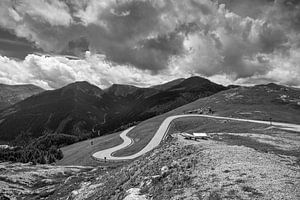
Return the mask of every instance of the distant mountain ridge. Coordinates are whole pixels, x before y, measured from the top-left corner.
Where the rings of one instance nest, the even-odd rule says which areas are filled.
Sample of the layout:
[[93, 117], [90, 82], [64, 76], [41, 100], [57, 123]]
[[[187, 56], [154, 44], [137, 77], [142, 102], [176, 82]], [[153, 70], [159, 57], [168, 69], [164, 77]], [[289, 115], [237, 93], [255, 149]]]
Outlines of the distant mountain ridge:
[[157, 86], [146, 88], [141, 88], [133, 86], [116, 84], [107, 89], [103, 90], [87, 82], [76, 82], [55, 90], [46, 91], [28, 98], [7, 108], [0, 112], [0, 140], [10, 141], [17, 137], [22, 132], [29, 132], [33, 138], [41, 135], [46, 131], [69, 134], [81, 137], [100, 131], [101, 134], [111, 132], [123, 125], [137, 121], [142, 121], [149, 118], [168, 111], [200, 98], [205, 97], [226, 89], [226, 87], [213, 83], [206, 79], [199, 77], [192, 77], [187, 79], [179, 79]]
[[12, 85], [0, 84], [0, 110], [1, 110], [12, 105], [25, 99], [33, 95], [40, 93], [44, 91], [45, 90], [37, 86], [31, 84], [17, 85]]
[[184, 78], [179, 78], [181, 79], [176, 79], [174, 80], [160, 85], [152, 86], [152, 88], [160, 90], [163, 90], [161, 91], [169, 89], [174, 86], [179, 84], [185, 80]]
[[141, 88], [139, 88], [135, 86], [129, 85], [117, 84], [113, 84], [113, 85], [106, 89], [104, 91], [108, 93], [114, 94], [116, 96], [121, 96], [125, 97], [137, 91], [137, 90]]
[[235, 87], [230, 87], [230, 89], [212, 95], [205, 98], [199, 99], [174, 110], [177, 113], [183, 112], [184, 113], [192, 110], [210, 107], [217, 115], [230, 117], [251, 119], [266, 120], [266, 121], [271, 120], [280, 122], [284, 122], [300, 124], [300, 90], [297, 88], [288, 87], [272, 83], [248, 87], [243, 86]]
[[72, 90], [76, 92], [77, 90], [82, 92], [88, 95], [92, 95], [96, 96], [100, 98], [103, 95], [104, 91], [98, 87], [86, 81], [78, 81], [67, 85], [64, 87], [63, 88], [65, 91], [70, 90]]

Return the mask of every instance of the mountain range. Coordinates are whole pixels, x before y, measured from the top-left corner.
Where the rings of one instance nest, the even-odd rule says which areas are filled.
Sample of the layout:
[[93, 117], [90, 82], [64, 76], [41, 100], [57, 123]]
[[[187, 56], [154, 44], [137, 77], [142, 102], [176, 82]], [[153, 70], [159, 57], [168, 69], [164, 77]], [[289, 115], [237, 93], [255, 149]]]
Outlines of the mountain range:
[[271, 120], [273, 121], [300, 124], [300, 89], [298, 88], [289, 87], [272, 83], [267, 84], [257, 85], [251, 87], [239, 86], [229, 87], [229, 89], [204, 98], [199, 99], [174, 110], [175, 113], [184, 113], [198, 109], [210, 107], [217, 115], [238, 118], [265, 120]]
[[129, 85], [125, 85], [115, 84], [108, 88], [103, 90], [87, 82], [76, 82], [55, 90], [41, 92], [18, 102], [0, 111], [0, 140], [5, 141], [12, 141], [21, 133], [27, 133], [33, 138], [41, 136], [45, 132], [63, 133], [73, 135], [80, 137], [88, 136], [92, 133], [105, 134], [112, 132], [122, 126], [139, 121], [142, 121], [149, 118], [163, 113], [201, 98], [206, 97], [227, 89], [227, 88], [200, 77], [191, 77], [186, 79], [177, 79], [167, 83], [147, 88], [141, 88]]
[[21, 85], [12, 85], [0, 84], [0, 110], [1, 110], [12, 105], [25, 99], [31, 96], [39, 93], [45, 90], [41, 88], [31, 84]]

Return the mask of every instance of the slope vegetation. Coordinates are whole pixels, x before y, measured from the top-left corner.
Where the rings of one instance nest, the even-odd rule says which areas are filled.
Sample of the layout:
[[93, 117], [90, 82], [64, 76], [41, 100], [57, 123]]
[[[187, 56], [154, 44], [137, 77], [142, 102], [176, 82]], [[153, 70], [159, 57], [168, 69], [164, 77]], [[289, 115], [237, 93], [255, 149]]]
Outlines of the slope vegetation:
[[191, 103], [185, 105], [166, 113], [142, 122], [131, 131], [127, 135], [135, 140], [135, 145], [131, 146], [128, 148], [113, 154], [116, 156], [126, 156], [134, 154], [144, 148], [151, 140], [162, 122], [168, 117], [175, 115], [183, 114], [191, 112], [195, 112], [209, 108], [213, 111], [215, 115], [245, 119], [262, 120], [268, 121], [270, 120], [278, 122], [285, 122], [297, 124], [300, 124], [300, 92], [298, 89], [272, 84], [265, 85], [259, 85], [252, 87], [236, 87], [213, 95], [208, 97], [199, 99]]
[[32, 137], [37, 137], [43, 134], [44, 131], [50, 132], [70, 134], [83, 138], [93, 135], [101, 135], [113, 132], [120, 127], [138, 121], [142, 121], [149, 118], [166, 112], [200, 98], [205, 97], [226, 89], [225, 87], [211, 82], [209, 80], [198, 77], [192, 77], [187, 79], [176, 81], [158, 86], [158, 90], [154, 87], [148, 88], [141, 88], [125, 85], [114, 85], [110, 88], [103, 90], [86, 82], [77, 82], [56, 90], [43, 92], [18, 103], [0, 112], [0, 139], [8, 141], [15, 139], [21, 132], [27, 133]]
[[264, 85], [257, 85], [253, 87], [238, 87], [225, 91], [219, 93], [204, 99], [200, 99], [176, 110], [180, 112], [185, 112], [199, 108], [209, 107], [219, 115], [240, 118], [264, 120], [272, 120], [280, 122], [286, 122], [300, 124], [300, 90], [296, 88], [288, 87], [272, 83]]
[[[300, 95], [300, 91], [298, 89], [273, 84], [261, 85], [251, 87], [233, 87], [232, 89], [226, 90], [208, 97], [197, 100], [166, 113], [141, 122], [126, 135], [134, 140], [134, 144], [125, 149], [115, 152], [113, 155], [117, 157], [133, 155], [141, 150], [149, 144], [159, 127], [165, 119], [171, 116], [184, 114], [191, 111], [204, 110], [209, 107], [213, 110], [215, 116], [221, 116], [245, 119], [262, 120], [269, 121], [271, 116], [273, 122], [283, 122], [300, 124], [299, 118], [300, 114], [300, 106], [297, 99]], [[198, 127], [200, 126], [202, 131], [210, 132], [219, 131], [224, 132], [238, 130], [243, 132], [253, 128], [248, 125], [250, 123], [240, 122], [236, 124], [222, 122], [225, 120], [206, 120], [201, 118], [193, 126]], [[62, 151], [72, 157], [72, 153], [76, 148], [76, 151], [84, 152], [86, 147], [80, 143], [72, 145], [72, 149], [71, 152], [69, 146], [62, 148]], [[66, 162], [65, 158], [59, 163], [64, 164], [75, 164], [75, 162]], [[78, 159], [89, 156], [92, 154], [84, 154], [82, 155], [78, 155]], [[99, 150], [95, 147], [89, 151], [93, 153]], [[193, 119], [188, 119], [185, 121], [196, 121]], [[192, 126], [187, 126], [187, 130], [191, 129]], [[255, 126], [257, 129], [258, 125], [254, 123]], [[262, 128], [269, 127], [264, 125]], [[87, 164], [87, 161], [82, 164]], [[221, 121], [222, 123], [215, 123]]]
[[21, 101], [33, 95], [40, 93], [44, 91], [43, 89], [34, 85], [29, 84], [25, 85], [10, 85], [0, 84], [0, 110], [1, 110], [12, 105]]

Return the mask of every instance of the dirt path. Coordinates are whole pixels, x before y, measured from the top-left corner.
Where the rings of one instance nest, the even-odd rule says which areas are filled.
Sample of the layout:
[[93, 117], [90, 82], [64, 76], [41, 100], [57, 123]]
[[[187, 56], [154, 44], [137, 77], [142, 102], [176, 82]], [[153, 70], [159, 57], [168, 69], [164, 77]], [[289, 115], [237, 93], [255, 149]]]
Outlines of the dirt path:
[[[124, 131], [120, 134], [120, 136], [124, 141], [123, 143], [117, 146], [105, 150], [99, 151], [93, 154], [92, 156], [97, 159], [104, 159], [105, 156], [107, 160], [127, 160], [134, 159], [152, 150], [159, 145], [162, 140], [163, 140], [165, 136], [168, 131], [170, 123], [175, 119], [185, 117], [201, 117], [217, 119], [221, 119], [239, 121], [254, 123], [266, 124], [270, 124], [270, 121], [253, 120], [247, 119], [243, 119], [226, 117], [206, 115], [190, 114], [186, 115], [179, 115], [171, 116], [165, 119], [161, 124], [154, 136], [148, 144], [140, 151], [134, 154], [129, 156], [117, 157], [113, 156], [113, 153], [117, 151], [128, 147], [132, 145], [134, 145], [133, 141], [131, 138], [127, 137], [127, 133], [135, 127], [132, 127]], [[276, 122], [272, 122], [272, 125], [277, 127], [281, 129], [293, 131], [300, 132], [300, 125], [294, 124]]]

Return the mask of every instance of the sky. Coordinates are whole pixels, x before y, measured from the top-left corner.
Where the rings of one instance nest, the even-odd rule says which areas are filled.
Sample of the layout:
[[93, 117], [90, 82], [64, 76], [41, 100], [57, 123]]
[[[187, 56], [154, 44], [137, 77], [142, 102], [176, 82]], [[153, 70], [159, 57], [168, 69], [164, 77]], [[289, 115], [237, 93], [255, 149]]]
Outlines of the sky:
[[104, 89], [114, 83], [135, 85], [142, 87], [158, 84], [178, 78], [187, 77], [198, 75], [224, 85], [233, 84], [247, 85], [262, 84], [271, 82], [300, 88], [300, 0], [294, 0], [133, 0], [0, 0], [0, 83], [11, 84], [23, 84], [31, 83], [47, 89], [55, 89], [76, 81], [87, 81]]

